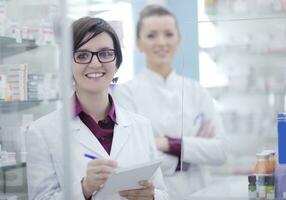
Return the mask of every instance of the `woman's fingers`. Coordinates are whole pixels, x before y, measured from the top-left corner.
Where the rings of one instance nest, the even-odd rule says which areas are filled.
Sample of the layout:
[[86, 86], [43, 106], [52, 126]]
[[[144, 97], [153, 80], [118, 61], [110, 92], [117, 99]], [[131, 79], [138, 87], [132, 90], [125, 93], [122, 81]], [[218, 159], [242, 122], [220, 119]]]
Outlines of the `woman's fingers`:
[[86, 176], [84, 179], [84, 187], [88, 189], [90, 191], [94, 191], [99, 190], [106, 181], [114, 171], [117, 165], [116, 161], [111, 160], [95, 159], [97, 160], [92, 160], [88, 163], [86, 172]]
[[144, 180], [146, 181], [141, 181], [138, 183], [144, 187], [145, 188], [140, 189], [130, 190], [121, 191], [119, 194], [124, 197], [128, 199], [128, 200], [137, 199], [143, 200], [144, 199], [153, 199], [155, 192], [155, 190], [153, 184], [149, 181]]
[[116, 168], [105, 165], [98, 165], [92, 166], [92, 164], [89, 168], [88, 166], [87, 173], [98, 173], [96, 174], [101, 173], [113, 173], [115, 169]]
[[88, 165], [93, 166], [108, 166], [113, 168], [117, 167], [117, 162], [113, 160], [97, 159], [93, 160], [91, 160], [88, 164]]

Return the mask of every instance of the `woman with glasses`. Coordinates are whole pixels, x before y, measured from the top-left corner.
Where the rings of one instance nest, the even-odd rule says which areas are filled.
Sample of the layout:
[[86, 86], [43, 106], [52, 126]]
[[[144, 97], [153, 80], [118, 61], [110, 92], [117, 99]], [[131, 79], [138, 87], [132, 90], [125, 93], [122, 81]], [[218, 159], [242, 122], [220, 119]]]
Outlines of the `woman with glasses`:
[[161, 152], [164, 159], [162, 166], [163, 173], [168, 190], [171, 199], [187, 199], [189, 195], [205, 186], [209, 181], [209, 173], [204, 166], [219, 165], [225, 162], [226, 157], [222, 138], [223, 130], [219, 114], [215, 109], [212, 98], [208, 94], [199, 84], [185, 77], [178, 75], [172, 67], [172, 61], [180, 42], [180, 34], [175, 16], [167, 9], [158, 5], [149, 5], [142, 10], [137, 25], [137, 45], [140, 51], [144, 54], [146, 67], [143, 72], [134, 77], [134, 79], [122, 85], [119, 85], [114, 88], [114, 98], [119, 104], [125, 108], [149, 118], [151, 121], [156, 137], [157, 148]]
[[63, 147], [61, 141], [65, 134], [71, 134], [70, 155], [72, 162], [70, 167], [71, 193], [72, 199], [98, 199], [102, 200], [117, 199], [160, 200], [167, 199], [161, 171], [157, 170], [151, 181], [141, 180], [142, 189], [122, 191], [117, 194], [111, 194], [104, 197], [98, 196], [98, 192], [103, 186], [112, 173], [119, 167], [126, 167], [150, 161], [156, 158], [156, 148], [153, 138], [151, 125], [145, 118], [127, 111], [117, 106], [109, 92], [109, 86], [122, 61], [122, 56], [120, 44], [117, 35], [108, 23], [99, 18], [84, 17], [74, 22], [72, 26], [73, 34], [73, 53], [72, 72], [75, 84], [74, 101], [74, 110], [71, 123], [72, 133], [61, 132], [61, 109], [41, 118], [30, 125], [27, 139], [28, 159], [27, 163], [28, 171], [29, 198], [37, 200], [45, 199], [58, 200], [63, 199], [63, 180], [66, 169], [63, 168]]

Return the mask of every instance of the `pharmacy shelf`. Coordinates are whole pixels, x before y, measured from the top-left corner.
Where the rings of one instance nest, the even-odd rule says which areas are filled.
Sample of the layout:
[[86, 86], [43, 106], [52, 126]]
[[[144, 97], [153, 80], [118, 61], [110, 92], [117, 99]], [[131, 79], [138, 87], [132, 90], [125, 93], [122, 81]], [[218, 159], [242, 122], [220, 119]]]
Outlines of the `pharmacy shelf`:
[[200, 48], [200, 50], [209, 54], [213, 56], [218, 56], [228, 54], [238, 54], [242, 56], [245, 55], [245, 56], [254, 55], [266, 57], [264, 56], [270, 56], [285, 57], [286, 52], [286, 48], [272, 48], [270, 47], [266, 49], [261, 49], [261, 48], [249, 45], [219, 45], [219, 46], [208, 48]]
[[34, 40], [23, 39], [20, 43], [15, 40], [17, 39], [10, 37], [0, 36], [0, 56], [2, 59], [8, 57], [34, 49], [38, 47], [38, 46]]
[[[280, 8], [276, 7], [276, 8], [272, 7], [272, 9], [270, 5], [258, 5], [259, 1], [257, 2], [253, 1], [249, 1], [247, 2], [253, 5], [249, 5], [242, 10], [239, 11], [234, 9], [232, 4], [236, 2], [234, 1], [231, 2], [227, 4], [226, 2], [224, 5], [216, 5], [209, 7], [205, 7], [205, 15], [200, 15], [203, 13], [200, 13], [199, 18], [199, 22], [203, 22], [208, 21], [208, 22], [227, 21], [255, 20], [264, 19], [271, 19], [269, 20], [280, 18], [286, 18], [286, 12], [285, 8], [281, 7]], [[207, 15], [207, 18], [204, 16]], [[268, 0], [269, 2], [272, 0]]]
[[12, 193], [8, 194], [10, 193], [7, 193], [3, 194], [5, 193], [0, 193], [0, 199], [3, 200], [1, 199], [6, 200], [16, 200], [14, 199], [21, 200], [28, 200], [28, 194], [26, 193]]
[[200, 19], [199, 17], [198, 23], [212, 22], [213, 23], [221, 22], [234, 21], [259, 20], [265, 20], [282, 19], [286, 19], [286, 13], [284, 12], [280, 12], [282, 13], [278, 13], [262, 14], [263, 15], [255, 14], [248, 15], [240, 14], [234, 14], [216, 15], [208, 15], [208, 19]]
[[19, 163], [7, 164], [0, 164], [0, 170], [7, 170], [17, 168], [21, 168], [26, 167], [26, 162], [17, 162]]
[[18, 101], [0, 101], [0, 112], [3, 113], [19, 112], [19, 111], [28, 109], [36, 106], [39, 105], [44, 102], [51, 102], [59, 100], [57, 99], [49, 99], [47, 100], [36, 100]]
[[208, 88], [208, 89], [211, 93], [222, 94], [228, 94], [232, 95], [236, 94], [243, 95], [250, 95], [248, 96], [254, 95], [258, 95], [267, 96], [271, 94], [276, 95], [284, 96], [285, 94], [284, 90], [276, 91], [273, 89], [268, 91], [255, 89], [239, 89], [234, 87], [236, 86], [229, 85], [227, 86], [223, 86], [219, 87], [219, 86], [211, 88]]
[[[1, 178], [3, 181], [4, 185], [1, 185], [0, 197], [1, 200], [2, 198], [1, 197], [7, 197], [2, 199], [19, 199], [25, 200], [28, 199], [27, 192], [28, 194], [27, 187], [26, 167], [26, 162], [17, 162], [19, 163], [9, 164], [0, 164]], [[21, 176], [20, 174], [18, 178], [20, 178], [22, 179], [19, 185], [9, 185], [8, 186], [7, 181], [9, 182], [9, 172], [15, 172], [15, 170], [21, 170]]]

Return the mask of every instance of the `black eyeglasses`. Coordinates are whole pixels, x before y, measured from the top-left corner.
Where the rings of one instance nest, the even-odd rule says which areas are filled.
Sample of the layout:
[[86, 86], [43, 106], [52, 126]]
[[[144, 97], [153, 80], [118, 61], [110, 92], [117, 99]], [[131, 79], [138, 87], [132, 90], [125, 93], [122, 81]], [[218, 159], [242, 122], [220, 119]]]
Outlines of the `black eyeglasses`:
[[100, 63], [108, 63], [114, 61], [116, 57], [116, 54], [114, 49], [105, 49], [107, 50], [103, 50], [95, 52], [94, 52], [83, 50], [75, 51], [74, 54], [74, 61], [79, 64], [87, 64], [91, 63], [93, 56], [96, 55]]

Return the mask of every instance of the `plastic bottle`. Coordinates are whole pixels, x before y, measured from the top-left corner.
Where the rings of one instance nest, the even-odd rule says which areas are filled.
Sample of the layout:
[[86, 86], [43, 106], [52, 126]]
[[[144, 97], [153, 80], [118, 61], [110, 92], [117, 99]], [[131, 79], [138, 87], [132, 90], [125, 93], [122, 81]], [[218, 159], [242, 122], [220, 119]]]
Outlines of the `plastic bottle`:
[[277, 165], [275, 169], [275, 185], [276, 189], [275, 191], [277, 200], [285, 200], [286, 198], [286, 114], [284, 113], [279, 113], [277, 117], [278, 133], [278, 158], [279, 163]]
[[257, 195], [256, 180], [256, 176], [254, 175], [250, 175], [249, 177], [248, 175], [248, 180], [249, 184], [248, 185], [248, 194], [249, 200], [250, 198], [252, 200], [257, 199]]
[[4, 100], [7, 101], [12, 101], [12, 92], [10, 84], [7, 83], [5, 86], [5, 93]]
[[271, 168], [271, 164], [269, 158], [269, 154], [267, 153], [257, 153], [256, 155], [256, 159], [255, 170], [254, 170], [256, 174], [261, 175], [269, 174], [272, 173]]
[[266, 189], [265, 180], [265, 176], [263, 175], [259, 175], [257, 179], [257, 195], [259, 196], [256, 196], [260, 199], [266, 199]]
[[271, 173], [275, 173], [274, 172], [276, 165], [276, 161], [277, 163], [276, 158], [276, 152], [273, 150], [264, 150], [263, 153], [269, 154], [269, 158], [271, 169]]
[[275, 187], [276, 199], [279, 200], [286, 200], [286, 164], [280, 165], [279, 164], [276, 166], [275, 173]]
[[277, 117], [278, 125], [278, 151], [279, 163], [282, 164], [286, 164], [286, 113], [279, 113]]
[[266, 199], [269, 200], [274, 200], [275, 198], [275, 181], [274, 176], [267, 176], [265, 177], [266, 193]]

